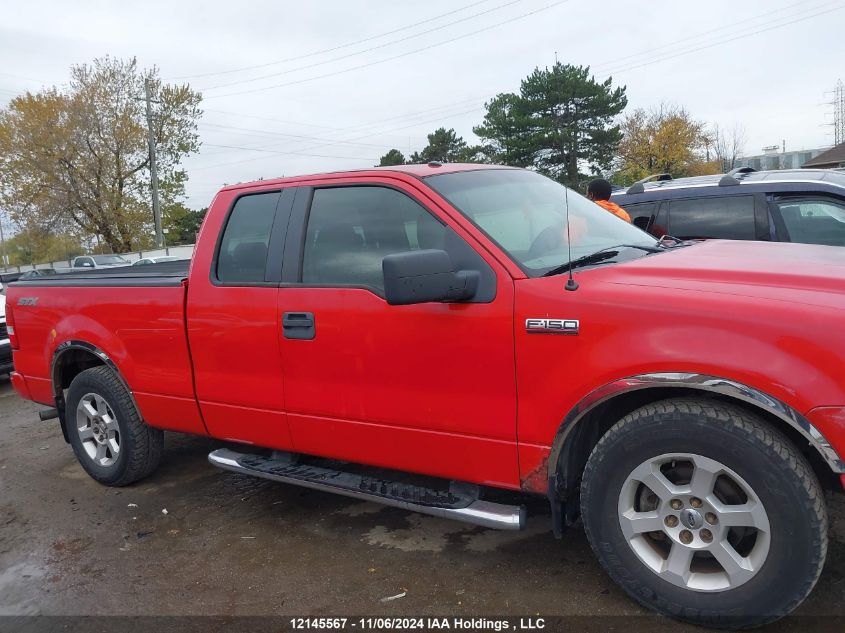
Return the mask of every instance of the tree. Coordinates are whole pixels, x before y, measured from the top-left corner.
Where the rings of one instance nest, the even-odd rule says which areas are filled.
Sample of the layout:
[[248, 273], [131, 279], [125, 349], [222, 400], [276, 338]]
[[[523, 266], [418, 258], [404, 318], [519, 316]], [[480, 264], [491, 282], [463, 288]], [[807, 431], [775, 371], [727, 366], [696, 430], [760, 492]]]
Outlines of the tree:
[[47, 262], [69, 260], [76, 256], [85, 253], [77, 236], [66, 233], [56, 234], [38, 227], [33, 227], [19, 232], [6, 241], [6, 251], [9, 256], [11, 265], [24, 265], [39, 262]]
[[444, 163], [451, 162], [471, 162], [479, 150], [475, 147], [469, 147], [462, 137], [458, 136], [453, 128], [448, 130], [442, 127], [427, 135], [428, 145], [419, 152], [414, 152], [409, 159], [409, 163], [419, 164], [437, 161]]
[[484, 123], [474, 131], [497, 157], [505, 157], [509, 164], [531, 166], [569, 185], [579, 185], [584, 178], [580, 168], [587, 166], [594, 172], [609, 167], [622, 134], [613, 119], [628, 105], [624, 86], [613, 88], [612, 77], [598, 83], [587, 67], [556, 63], [552, 68], [538, 69], [522, 81], [519, 94], [500, 94], [488, 104]]
[[719, 163], [719, 167], [722, 172], [727, 172], [736, 167], [738, 159], [743, 155], [747, 139], [746, 130], [742, 124], [736, 123], [729, 128], [723, 128], [717, 123], [710, 134], [715, 160]]
[[186, 86], [163, 85], [156, 69], [140, 71], [134, 59], [124, 61], [105, 56], [89, 65], [72, 66], [70, 83], [66, 90], [52, 88], [14, 98], [0, 114], [0, 203], [9, 208], [12, 219], [28, 226], [72, 227], [86, 236], [99, 236], [114, 252], [124, 252], [149, 244], [152, 218], [149, 190], [149, 159], [144, 99], [144, 81], [149, 81], [155, 106], [153, 130], [164, 205], [183, 194], [185, 175], [178, 167], [181, 158], [199, 149], [197, 125], [201, 96]]
[[166, 240], [167, 245], [190, 244], [195, 243], [196, 237], [208, 209], [194, 210], [187, 208], [182, 202], [177, 202], [162, 209], [162, 228], [167, 229]]
[[390, 150], [380, 158], [379, 166], [392, 166], [405, 164], [406, 160], [402, 152], [395, 148]]
[[665, 103], [650, 110], [638, 109], [627, 116], [622, 123], [623, 138], [618, 150], [620, 174], [616, 178], [621, 182], [628, 183], [656, 173], [667, 173], [677, 177], [715, 173], [719, 167], [708, 161], [704, 151], [710, 142], [704, 122], [697, 121], [682, 107]]
[[514, 166], [525, 167], [531, 165], [530, 141], [527, 141], [528, 122], [521, 106], [521, 100], [517, 95], [510, 93], [501, 93], [485, 104], [487, 110], [483, 123], [473, 128], [473, 132], [484, 141], [481, 146], [481, 150], [490, 162]]

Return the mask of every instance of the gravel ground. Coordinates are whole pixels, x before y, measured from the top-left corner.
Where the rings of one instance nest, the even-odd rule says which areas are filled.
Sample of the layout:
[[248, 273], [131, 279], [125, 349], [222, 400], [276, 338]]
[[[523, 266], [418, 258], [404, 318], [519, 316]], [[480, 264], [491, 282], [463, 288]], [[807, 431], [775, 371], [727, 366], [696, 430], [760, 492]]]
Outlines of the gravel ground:
[[[528, 528], [521, 532], [499, 532], [220, 471], [207, 464], [206, 454], [216, 446], [209, 439], [167, 434], [164, 464], [151, 478], [124, 489], [105, 488], [90, 479], [78, 465], [56, 422], [40, 422], [35, 414], [40, 405], [18, 399], [6, 378], [0, 378], [0, 615], [117, 616], [222, 616], [313, 615], [584, 616], [567, 621], [579, 630], [618, 628], [628, 631], [701, 630], [652, 616], [628, 599], [599, 568], [580, 529], [570, 529], [559, 542], [552, 537], [543, 500], [530, 502]], [[795, 615], [771, 626], [770, 630], [845, 629], [845, 494], [828, 497], [831, 519], [831, 540], [827, 565], [814, 592]], [[32, 618], [0, 618], [0, 630], [14, 621], [21, 626]]]

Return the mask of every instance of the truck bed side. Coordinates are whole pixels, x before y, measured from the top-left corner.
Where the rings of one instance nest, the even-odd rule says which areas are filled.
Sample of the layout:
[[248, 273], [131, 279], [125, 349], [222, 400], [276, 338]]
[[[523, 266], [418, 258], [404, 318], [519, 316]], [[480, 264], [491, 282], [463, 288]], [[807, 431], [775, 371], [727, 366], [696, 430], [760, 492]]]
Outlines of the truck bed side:
[[8, 300], [14, 311], [14, 324], [18, 346], [14, 353], [16, 384], [26, 390], [33, 400], [54, 406], [54, 388], [66, 388], [74, 375], [88, 363], [111, 363], [131, 390], [142, 416], [152, 427], [206, 434], [194, 395], [193, 374], [185, 329], [186, 261], [144, 267], [143, 272], [126, 268], [63, 275], [19, 282], [8, 288]]

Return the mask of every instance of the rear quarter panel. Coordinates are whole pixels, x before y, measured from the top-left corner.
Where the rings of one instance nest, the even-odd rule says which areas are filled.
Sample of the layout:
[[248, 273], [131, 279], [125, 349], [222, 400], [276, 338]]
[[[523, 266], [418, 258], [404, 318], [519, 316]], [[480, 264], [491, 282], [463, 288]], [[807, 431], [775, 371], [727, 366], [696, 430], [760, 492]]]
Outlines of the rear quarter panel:
[[[24, 377], [31, 397], [38, 402], [53, 403], [51, 369], [54, 355], [60, 344], [72, 341], [82, 341], [100, 349], [113, 361], [135, 397], [142, 415], [150, 425], [182, 431], [205, 433], [193, 395], [192, 372], [184, 325], [184, 287], [60, 287], [35, 285], [13, 286], [8, 289], [8, 299], [15, 305], [15, 324], [20, 348], [14, 352], [15, 370]], [[37, 298], [36, 305], [17, 305], [20, 297]]]

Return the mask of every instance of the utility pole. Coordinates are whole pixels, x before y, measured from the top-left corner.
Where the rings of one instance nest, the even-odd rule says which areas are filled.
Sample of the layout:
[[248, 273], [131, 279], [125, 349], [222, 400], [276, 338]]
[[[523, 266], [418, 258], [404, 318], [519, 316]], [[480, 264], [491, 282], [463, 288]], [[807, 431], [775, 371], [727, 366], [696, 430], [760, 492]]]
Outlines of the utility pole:
[[145, 79], [145, 90], [146, 114], [148, 129], [149, 161], [150, 165], [151, 185], [152, 203], [155, 231], [155, 241], [158, 248], [164, 247], [164, 239], [162, 230], [158, 180], [156, 160], [156, 147], [153, 123], [152, 108], [151, 87], [150, 78]]

